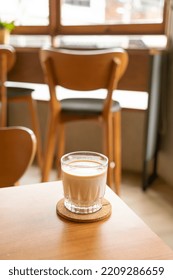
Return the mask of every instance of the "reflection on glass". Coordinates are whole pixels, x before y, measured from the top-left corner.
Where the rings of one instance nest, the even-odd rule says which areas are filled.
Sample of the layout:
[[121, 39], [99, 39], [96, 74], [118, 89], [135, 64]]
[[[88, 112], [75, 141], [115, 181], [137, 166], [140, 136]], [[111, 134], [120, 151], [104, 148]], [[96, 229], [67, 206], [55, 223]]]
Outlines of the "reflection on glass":
[[138, 23], [136, 24], [145, 23], [161, 23], [163, 19], [163, 14], [164, 0], [62, 0], [61, 11], [61, 25], [75, 25], [108, 24], [127, 24]]

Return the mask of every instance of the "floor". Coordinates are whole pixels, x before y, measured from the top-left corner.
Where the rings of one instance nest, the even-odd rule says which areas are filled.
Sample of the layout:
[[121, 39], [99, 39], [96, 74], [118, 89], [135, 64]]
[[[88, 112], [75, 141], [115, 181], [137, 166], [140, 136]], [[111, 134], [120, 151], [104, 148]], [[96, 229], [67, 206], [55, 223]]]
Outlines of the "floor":
[[[173, 249], [173, 186], [168, 185], [160, 179], [158, 178], [146, 192], [141, 191], [141, 179], [140, 174], [125, 172], [123, 172], [122, 180], [121, 195], [122, 200], [141, 217], [148, 226], [159, 236]], [[21, 180], [21, 184], [29, 184], [36, 183], [40, 181], [40, 172], [38, 168], [33, 165], [29, 169], [26, 173]], [[50, 181], [56, 180], [56, 173], [53, 169], [50, 176]]]

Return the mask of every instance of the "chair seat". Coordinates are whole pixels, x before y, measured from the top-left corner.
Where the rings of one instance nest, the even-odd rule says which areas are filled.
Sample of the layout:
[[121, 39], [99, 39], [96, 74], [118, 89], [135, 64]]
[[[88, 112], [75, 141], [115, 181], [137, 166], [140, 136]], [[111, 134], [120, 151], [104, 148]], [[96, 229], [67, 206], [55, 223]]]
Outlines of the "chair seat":
[[[90, 114], [100, 115], [103, 111], [103, 104], [105, 100], [101, 99], [87, 98], [69, 98], [67, 99], [63, 99], [60, 101], [61, 105], [61, 112], [67, 114], [73, 113], [81, 115]], [[120, 110], [121, 108], [119, 102], [115, 101], [113, 101], [112, 104], [112, 112], [116, 112]]]
[[9, 87], [8, 85], [7, 90], [7, 96], [8, 98], [12, 97], [27, 96], [31, 95], [34, 90], [35, 89], [30, 88], [14, 87]]

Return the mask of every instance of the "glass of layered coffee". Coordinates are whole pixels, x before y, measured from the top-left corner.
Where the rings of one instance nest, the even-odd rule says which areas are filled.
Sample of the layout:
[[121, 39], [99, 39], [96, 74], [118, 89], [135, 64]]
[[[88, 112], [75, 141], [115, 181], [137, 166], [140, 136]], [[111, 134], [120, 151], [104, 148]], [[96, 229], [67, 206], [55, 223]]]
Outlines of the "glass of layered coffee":
[[78, 151], [76, 152], [68, 153], [61, 158], [62, 178], [63, 187], [64, 193], [64, 204], [67, 209], [72, 212], [80, 214], [84, 214], [93, 213], [101, 209], [106, 187], [107, 174], [108, 158], [105, 156], [99, 153], [87, 151]]

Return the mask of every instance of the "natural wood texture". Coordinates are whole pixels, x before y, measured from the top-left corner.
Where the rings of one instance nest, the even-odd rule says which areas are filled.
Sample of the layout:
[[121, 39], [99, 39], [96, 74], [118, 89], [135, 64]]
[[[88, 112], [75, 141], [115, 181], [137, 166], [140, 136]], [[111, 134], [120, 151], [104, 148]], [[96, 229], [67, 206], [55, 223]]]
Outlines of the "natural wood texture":
[[[141, 174], [134, 172], [128, 172], [123, 170], [122, 174], [121, 191], [121, 199], [142, 219], [168, 246], [173, 249], [173, 225], [172, 221], [173, 213], [173, 186], [169, 185], [159, 177], [155, 180], [150, 188], [148, 188], [146, 192], [141, 191]], [[24, 185], [29, 184], [39, 183], [40, 181], [39, 171], [38, 166], [32, 165], [21, 179], [21, 183]], [[50, 181], [56, 181], [56, 170], [52, 168], [50, 177]]]
[[130, 49], [127, 49], [128, 54], [129, 58], [129, 62], [128, 65], [127, 70], [123, 76], [119, 83], [118, 88], [124, 90], [144, 91], [148, 91], [149, 82], [150, 60], [151, 59], [150, 54], [150, 50], [148, 49], [138, 49], [134, 50]]
[[[48, 48], [49, 49], [42, 49], [40, 53], [40, 57], [45, 75], [45, 79], [49, 87], [50, 95], [50, 115], [46, 143], [45, 154], [42, 177], [43, 182], [48, 180], [50, 171], [53, 163], [53, 158], [55, 149], [56, 133], [58, 129], [58, 142], [59, 144], [57, 149], [58, 175], [60, 179], [61, 171], [60, 160], [65, 151], [64, 146], [65, 141], [64, 126], [67, 122], [86, 120], [98, 122], [103, 126], [103, 140], [104, 152], [108, 157], [109, 161], [108, 170], [108, 183], [111, 187], [115, 186], [117, 194], [120, 194], [121, 169], [121, 129], [120, 109], [118, 102], [112, 100], [112, 95], [125, 71], [128, 63], [128, 57], [127, 52], [122, 49], [117, 49], [90, 51], [79, 51]], [[73, 98], [73, 91], [85, 92], [99, 89], [106, 89], [107, 93], [105, 100], [89, 98], [80, 98], [82, 99]], [[72, 97], [65, 100], [59, 100], [56, 94], [56, 86], [60, 86], [72, 90]], [[115, 163], [114, 167], [111, 163]]]
[[98, 211], [94, 213], [90, 214], [79, 214], [73, 213], [66, 209], [66, 208], [64, 205], [64, 199], [59, 200], [56, 207], [57, 211], [58, 215], [59, 215], [65, 219], [76, 222], [83, 223], [94, 222], [102, 220], [108, 218], [111, 214], [111, 204], [105, 199], [103, 199], [102, 206], [102, 208]]
[[[16, 66], [13, 66], [17, 63], [15, 50], [12, 46], [4, 45], [0, 45], [0, 101], [2, 101], [1, 115], [0, 124], [2, 126], [7, 126], [7, 104], [11, 102], [12, 102], [20, 103], [25, 101], [28, 106], [29, 114], [31, 118], [32, 128], [37, 138], [37, 153], [38, 163], [41, 169], [42, 165], [42, 149], [40, 132], [39, 125], [39, 119], [38, 121], [36, 102], [32, 97], [32, 93], [34, 90], [32, 89], [20, 87], [11, 87], [5, 86], [5, 82], [8, 80], [7, 77], [7, 72], [8, 72]], [[25, 63], [25, 69], [23, 69], [23, 73], [27, 71], [27, 67]]]
[[[35, 34], [36, 35], [45, 34], [54, 35], [52, 36], [63, 34], [61, 35], [67, 34], [67, 35], [71, 34], [75, 35], [77, 34], [81, 35], [87, 34], [89, 35], [96, 34], [108, 35], [112, 34], [116, 35], [139, 34], [143, 35], [145, 34], [149, 35], [166, 33], [167, 27], [167, 19], [169, 15], [170, 5], [170, 1], [164, 0], [163, 15], [163, 19], [159, 22], [146, 22], [148, 23], [143, 22], [130, 24], [131, 23], [123, 24], [117, 24], [116, 22], [108, 24], [104, 24], [98, 23], [100, 24], [69, 25], [71, 24], [65, 25], [62, 24], [62, 17], [61, 8], [62, 0], [49, 0], [48, 3], [49, 6], [48, 25], [40, 25], [38, 26], [34, 25], [24, 26], [20, 25], [15, 28], [12, 33], [14, 34], [29, 35]], [[116, 8], [113, 4], [112, 9]], [[97, 13], [101, 12], [98, 8]]]
[[29, 116], [31, 120], [32, 129], [34, 132], [36, 136], [37, 140], [37, 149], [36, 153], [38, 164], [41, 170], [42, 168], [43, 161], [42, 156], [42, 145], [41, 138], [39, 121], [38, 117], [37, 106], [37, 101], [32, 98], [32, 94], [34, 90], [34, 89], [30, 88], [18, 87], [13, 86], [15, 87], [7, 87], [7, 99], [8, 103], [23, 103], [23, 102], [27, 104]]
[[96, 260], [113, 259], [126, 260], [130, 259], [134, 260], [147, 259], [147, 260], [154, 259], [173, 259], [173, 251], [154, 233], [145, 224], [110, 188], [107, 188], [105, 198], [112, 204], [112, 214], [108, 219], [93, 223], [77, 223], [68, 221], [60, 218], [56, 213], [56, 204], [63, 196], [61, 182], [50, 182], [48, 183], [36, 184], [25, 186], [20, 186], [17, 188], [10, 188], [0, 189], [0, 228], [4, 230], [0, 230], [0, 259], [8, 260], [21, 259], [46, 259], [65, 260], [76, 259]]
[[10, 81], [24, 82], [39, 83], [44, 83], [44, 77], [39, 58], [39, 52], [40, 48], [32, 48], [23, 47], [19, 48], [15, 48], [16, 50], [16, 61], [15, 66], [11, 70], [8, 77]]
[[[146, 91], [148, 90], [148, 82], [149, 64], [150, 58], [149, 53], [149, 49], [127, 49], [128, 54], [129, 58], [129, 62], [126, 71], [118, 85], [119, 89], [127, 90]], [[16, 61], [15, 65], [8, 75], [10, 81], [37, 83], [45, 83], [44, 77], [40, 62], [39, 57], [40, 48], [28, 47], [16, 47]], [[27, 64], [27, 69], [26, 67]]]
[[0, 113], [0, 126], [4, 127], [5, 125], [6, 127], [7, 117], [7, 91], [5, 83], [7, 80], [7, 74], [12, 67], [13, 67], [15, 60], [15, 52], [13, 47], [5, 45], [0, 45], [0, 100], [1, 104]]
[[141, 174], [139, 173], [127, 172], [123, 172], [122, 184], [121, 199], [148, 225], [165, 243], [173, 249], [173, 190], [173, 186], [172, 186], [165, 182], [162, 178], [158, 177], [147, 190], [148, 191], [143, 192], [140, 187], [141, 183]]
[[35, 154], [36, 148], [36, 140], [35, 136], [31, 130], [23, 127], [6, 127], [4, 128], [0, 128], [0, 187], [4, 187], [13, 186], [22, 176], [32, 162]]

